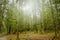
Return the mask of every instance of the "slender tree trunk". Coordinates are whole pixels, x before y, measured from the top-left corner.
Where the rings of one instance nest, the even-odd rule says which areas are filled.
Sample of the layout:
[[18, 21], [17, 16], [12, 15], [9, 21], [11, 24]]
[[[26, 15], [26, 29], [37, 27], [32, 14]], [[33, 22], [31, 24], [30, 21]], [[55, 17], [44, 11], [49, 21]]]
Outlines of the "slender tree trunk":
[[17, 22], [17, 39], [15, 40], [19, 40], [19, 26]]

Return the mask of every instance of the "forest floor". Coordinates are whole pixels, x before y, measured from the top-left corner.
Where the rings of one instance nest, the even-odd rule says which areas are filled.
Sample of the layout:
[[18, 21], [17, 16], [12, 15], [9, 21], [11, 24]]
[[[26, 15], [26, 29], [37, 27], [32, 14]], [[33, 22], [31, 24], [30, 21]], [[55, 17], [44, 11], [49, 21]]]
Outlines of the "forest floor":
[[[22, 40], [52, 40], [52, 38], [53, 38], [55, 34], [53, 33], [46, 33], [42, 34], [36, 33], [31, 33], [27, 32], [29, 33], [19, 33], [19, 39]], [[17, 34], [13, 35], [9, 35], [7, 36], [7, 40], [11, 39], [14, 40], [18, 40], [16, 38]], [[59, 38], [55, 40], [60, 40]]]
[[0, 37], [0, 40], [7, 40], [6, 36], [2, 37]]
[[[40, 34], [34, 33], [36, 34], [32, 33], [28, 33], [24, 34], [26, 33], [21, 34], [20, 32], [19, 39], [22, 40], [52, 40], [53, 36], [54, 38], [54, 33], [49, 33], [47, 34], [48, 33], [44, 34]], [[0, 37], [0, 40], [17, 40], [16, 37], [17, 35], [16, 34], [12, 35], [13, 34], [5, 36], [4, 37]], [[56, 40], [60, 40], [60, 39], [56, 39]]]

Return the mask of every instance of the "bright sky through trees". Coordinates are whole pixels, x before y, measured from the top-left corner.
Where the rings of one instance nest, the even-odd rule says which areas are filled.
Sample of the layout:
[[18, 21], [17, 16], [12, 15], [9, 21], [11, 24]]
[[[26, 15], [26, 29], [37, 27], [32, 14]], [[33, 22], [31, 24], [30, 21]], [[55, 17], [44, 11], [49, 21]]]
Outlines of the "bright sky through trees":
[[[25, 14], [30, 15], [33, 19], [33, 14], [37, 13], [35, 14], [37, 15], [35, 16], [40, 17], [40, 13], [41, 7], [38, 7], [43, 5], [39, 4], [38, 5], [38, 0], [20, 0], [20, 4], [19, 1], [16, 6], [17, 6], [18, 9], [23, 11]], [[43, 2], [40, 0], [40, 4], [41, 3]], [[12, 2], [12, 0], [8, 0], [11, 2]], [[15, 1], [17, 0], [13, 0]], [[19, 5], [20, 5], [20, 6], [19, 7]]]
[[[30, 18], [33, 19], [34, 14], [38, 20], [39, 18], [40, 20], [40, 16], [42, 12], [42, 8], [43, 4], [42, 6], [42, 0], [20, 0], [16, 3], [15, 4], [16, 0], [10, 0], [9, 1], [9, 3], [12, 3], [14, 1], [14, 4], [18, 7], [16, 8], [20, 11], [18, 12], [23, 12], [24, 15], [27, 15], [23, 18], [27, 18], [25, 17], [28, 16], [32, 17]], [[21, 16], [17, 16], [18, 20], [20, 17]], [[45, 0], [45, 2], [46, 4], [48, 0]], [[20, 14], [18, 13], [17, 13], [18, 15]], [[44, 10], [45, 10], [45, 9], [44, 8]]]

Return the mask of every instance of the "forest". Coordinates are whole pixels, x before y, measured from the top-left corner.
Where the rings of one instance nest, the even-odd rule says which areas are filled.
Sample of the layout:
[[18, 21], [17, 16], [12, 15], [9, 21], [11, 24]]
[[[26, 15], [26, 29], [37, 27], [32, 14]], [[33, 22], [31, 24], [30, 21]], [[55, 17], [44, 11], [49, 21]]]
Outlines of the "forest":
[[0, 40], [60, 40], [60, 0], [0, 0]]

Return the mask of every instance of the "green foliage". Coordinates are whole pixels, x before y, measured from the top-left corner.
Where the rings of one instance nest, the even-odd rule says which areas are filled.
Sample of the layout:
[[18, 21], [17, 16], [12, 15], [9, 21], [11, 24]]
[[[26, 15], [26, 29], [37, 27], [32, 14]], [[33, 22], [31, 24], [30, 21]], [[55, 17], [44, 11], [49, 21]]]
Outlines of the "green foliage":
[[[34, 31], [39, 32], [37, 31], [44, 33], [45, 32], [49, 32], [56, 31], [54, 30], [60, 31], [60, 26], [59, 28], [60, 24], [60, 1], [54, 0], [49, 0], [49, 1], [45, 3], [46, 0], [44, 1], [45, 0], [41, 0], [42, 2], [41, 14], [39, 9], [40, 18], [38, 18], [36, 13], [34, 12], [33, 12], [32, 16], [33, 14], [33, 18], [30, 17], [30, 15], [24, 13], [24, 11], [19, 8], [19, 10], [16, 5], [19, 1], [19, 0], [16, 0], [16, 4], [15, 5], [14, 0], [9, 4], [9, 1], [8, 3], [9, 0], [2, 0], [4, 1], [0, 0], [3, 2], [0, 2], [0, 32], [4, 32], [5, 29], [5, 32], [10, 33], [16, 33], [18, 29], [19, 32]], [[40, 4], [38, 7], [40, 8]], [[35, 9], [33, 11], [37, 11]], [[21, 0], [20, 1], [23, 2]], [[6, 12], [5, 13], [5, 11], [6, 11]], [[4, 16], [4, 14], [5, 14], [5, 15]], [[57, 28], [57, 29], [56, 30], [56, 28]]]

